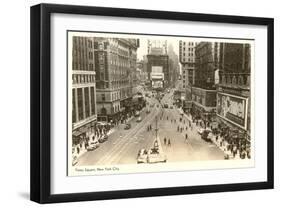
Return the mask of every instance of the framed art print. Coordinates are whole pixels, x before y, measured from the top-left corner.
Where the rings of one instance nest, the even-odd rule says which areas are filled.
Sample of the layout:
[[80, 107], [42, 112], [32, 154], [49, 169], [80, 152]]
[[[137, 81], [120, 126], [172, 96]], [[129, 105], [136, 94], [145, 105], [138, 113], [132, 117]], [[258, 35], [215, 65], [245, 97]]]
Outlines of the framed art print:
[[267, 18], [218, 15], [110, 8], [46, 4], [41, 4], [31, 7], [31, 200], [42, 203], [77, 201], [216, 192], [273, 188], [273, 19]]

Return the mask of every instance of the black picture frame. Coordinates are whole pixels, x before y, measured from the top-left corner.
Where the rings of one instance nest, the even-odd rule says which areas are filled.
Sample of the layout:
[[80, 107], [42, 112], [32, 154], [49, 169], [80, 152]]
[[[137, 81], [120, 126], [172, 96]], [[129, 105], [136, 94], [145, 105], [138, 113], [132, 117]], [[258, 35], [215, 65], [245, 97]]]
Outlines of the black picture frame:
[[[273, 46], [274, 42], [274, 20], [270, 18], [220, 15], [161, 11], [128, 9], [65, 5], [47, 4], [40, 4], [31, 7], [31, 34], [30, 39], [31, 54], [30, 58], [31, 66], [31, 107], [31, 129], [30, 127], [31, 134], [30, 138], [31, 144], [30, 158], [31, 162], [30, 187], [30, 199], [35, 202], [44, 203], [80, 201], [112, 199], [140, 197], [203, 193], [264, 189], [272, 189], [274, 186], [274, 143], [273, 139], [274, 135], [274, 80], [273, 76], [274, 52]], [[122, 17], [145, 18], [168, 20], [175, 20], [214, 23], [225, 23], [255, 25], [260, 25], [267, 26], [267, 75], [268, 79], [267, 90], [267, 111], [268, 115], [267, 120], [267, 181], [263, 182], [255, 182], [232, 184], [209, 185], [145, 189], [114, 191], [98, 192], [91, 192], [68, 194], [51, 194], [50, 174], [51, 166], [50, 153], [51, 145], [50, 141], [51, 119], [50, 108], [51, 92], [50, 51], [50, 37], [51, 27], [50, 16], [54, 13], [60, 13]]]

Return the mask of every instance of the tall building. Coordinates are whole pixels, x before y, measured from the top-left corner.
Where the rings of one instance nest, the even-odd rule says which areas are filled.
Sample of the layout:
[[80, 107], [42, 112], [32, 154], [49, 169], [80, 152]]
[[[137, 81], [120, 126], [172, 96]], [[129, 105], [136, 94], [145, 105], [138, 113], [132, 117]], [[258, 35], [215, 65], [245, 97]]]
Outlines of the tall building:
[[196, 45], [195, 50], [195, 73], [194, 84], [191, 88], [192, 98], [192, 111], [194, 115], [199, 117], [206, 122], [211, 122], [215, 114], [216, 106], [216, 85], [218, 82], [218, 75], [221, 58], [221, 52], [220, 43], [214, 42], [201, 42]]
[[195, 51], [196, 45], [199, 43], [192, 41], [186, 41], [180, 40], [179, 43], [179, 60], [182, 67], [182, 75], [181, 82], [182, 88], [185, 92], [185, 101], [183, 105], [184, 110], [186, 111], [190, 111], [192, 107], [192, 99], [191, 88], [195, 83]]
[[96, 82], [97, 86], [97, 105], [98, 119], [102, 121], [107, 121], [119, 119], [121, 118], [122, 112], [128, 110], [133, 94], [133, 88], [137, 85], [136, 68], [136, 64], [137, 56], [136, 52], [139, 45], [139, 39], [110, 38], [106, 38], [100, 37], [95, 39], [94, 47], [95, 53]]
[[137, 69], [139, 69], [139, 83], [143, 85], [145, 85], [148, 80], [147, 70], [146, 68], [147, 62], [146, 64], [145, 60], [141, 60], [137, 62]]
[[72, 51], [72, 130], [73, 144], [78, 144], [83, 138], [87, 138], [92, 133], [97, 120], [96, 103], [96, 85], [95, 81], [94, 58], [94, 38], [90, 37], [86, 37], [74, 36], [72, 40], [73, 44]]
[[184, 41], [180, 40], [179, 43], [179, 60], [182, 66], [182, 82], [183, 88], [187, 88], [189, 84], [190, 85], [193, 85], [195, 82], [195, 48], [197, 44], [197, 42], [189, 41]]
[[171, 87], [175, 87], [175, 84], [178, 79], [180, 73], [179, 72], [179, 58], [177, 54], [175, 52], [172, 44], [168, 44], [168, 51], [167, 51], [169, 58], [169, 84]]
[[159, 89], [161, 90], [165, 88], [169, 85], [169, 57], [167, 54], [167, 41], [155, 40], [148, 40], [148, 44], [147, 65], [147, 70], [149, 78], [151, 83], [150, 87], [154, 89]]
[[251, 94], [250, 93], [251, 63], [251, 49], [249, 44], [227, 43], [221, 43], [221, 50], [222, 52], [221, 57], [222, 59], [221, 64], [221, 68], [219, 74], [219, 82], [217, 90], [217, 113], [218, 121], [221, 125], [230, 129], [230, 133], [234, 131], [237, 137], [237, 139], [245, 143], [250, 143], [250, 116], [251, 112], [250, 101]]

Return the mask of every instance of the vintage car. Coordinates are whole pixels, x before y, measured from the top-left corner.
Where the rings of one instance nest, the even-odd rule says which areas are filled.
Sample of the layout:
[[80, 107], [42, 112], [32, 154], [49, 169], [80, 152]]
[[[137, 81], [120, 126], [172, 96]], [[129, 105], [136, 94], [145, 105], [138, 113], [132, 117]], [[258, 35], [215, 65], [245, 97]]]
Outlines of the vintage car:
[[157, 148], [151, 148], [148, 153], [147, 160], [148, 163], [155, 163], [166, 162], [167, 160], [167, 159], [166, 155], [160, 152], [159, 151]]
[[201, 138], [206, 141], [208, 142], [212, 142], [212, 134], [210, 133], [211, 131], [207, 129], [204, 129], [201, 135]]
[[141, 116], [140, 115], [137, 119], [137, 122], [141, 122], [142, 120]]
[[129, 123], [127, 124], [126, 124], [124, 128], [125, 130], [129, 130], [131, 128], [131, 124]]
[[143, 163], [147, 163], [147, 150], [145, 149], [140, 149], [137, 156], [137, 162], [138, 164]]
[[198, 134], [202, 135], [202, 134], [204, 131], [204, 129], [202, 128], [200, 128], [197, 130]]
[[103, 135], [99, 140], [99, 143], [102, 143], [108, 140], [108, 135], [107, 134]]
[[136, 111], [134, 115], [136, 117], [140, 116], [140, 112], [138, 111]]
[[87, 151], [92, 151], [99, 147], [99, 141], [94, 141], [90, 143], [87, 147]]

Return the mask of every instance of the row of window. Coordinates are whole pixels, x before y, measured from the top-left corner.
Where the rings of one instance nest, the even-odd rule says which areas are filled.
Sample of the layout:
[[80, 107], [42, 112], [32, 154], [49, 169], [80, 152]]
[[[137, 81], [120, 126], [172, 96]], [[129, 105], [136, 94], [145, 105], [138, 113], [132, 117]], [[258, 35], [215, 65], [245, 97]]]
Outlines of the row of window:
[[[193, 42], [188, 42], [188, 46], [192, 46], [197, 45]], [[187, 45], [187, 42], [183, 42], [183, 45]]]
[[92, 48], [93, 46], [93, 41], [90, 39], [86, 37], [79, 37], [75, 36], [74, 38], [73, 36], [73, 48], [86, 48], [84, 47]]
[[72, 84], [82, 84], [93, 83], [95, 82], [95, 78], [94, 75], [82, 74], [73, 74], [72, 77]]
[[[189, 58], [190, 56], [194, 56], [194, 54], [192, 53], [186, 53], [188, 54]], [[183, 57], [184, 56], [187, 54], [185, 53], [183, 53]]]
[[85, 62], [81, 63], [77, 61], [73, 61], [73, 70], [77, 70], [90, 71], [94, 71], [94, 67], [93, 63], [86, 64], [88, 63]]
[[[188, 51], [190, 52], [192, 52], [196, 49], [194, 48], [190, 48], [189, 46]], [[183, 47], [183, 51], [186, 51], [186, 49], [187, 48]]]
[[184, 56], [183, 58], [183, 62], [186, 62], [186, 60], [189, 62], [194, 62], [194, 58], [187, 58], [187, 60]]
[[85, 119], [95, 114], [96, 103], [95, 100], [95, 88], [93, 87], [85, 87], [87, 88], [82, 88], [72, 89], [72, 123], [76, 123], [77, 122]]

